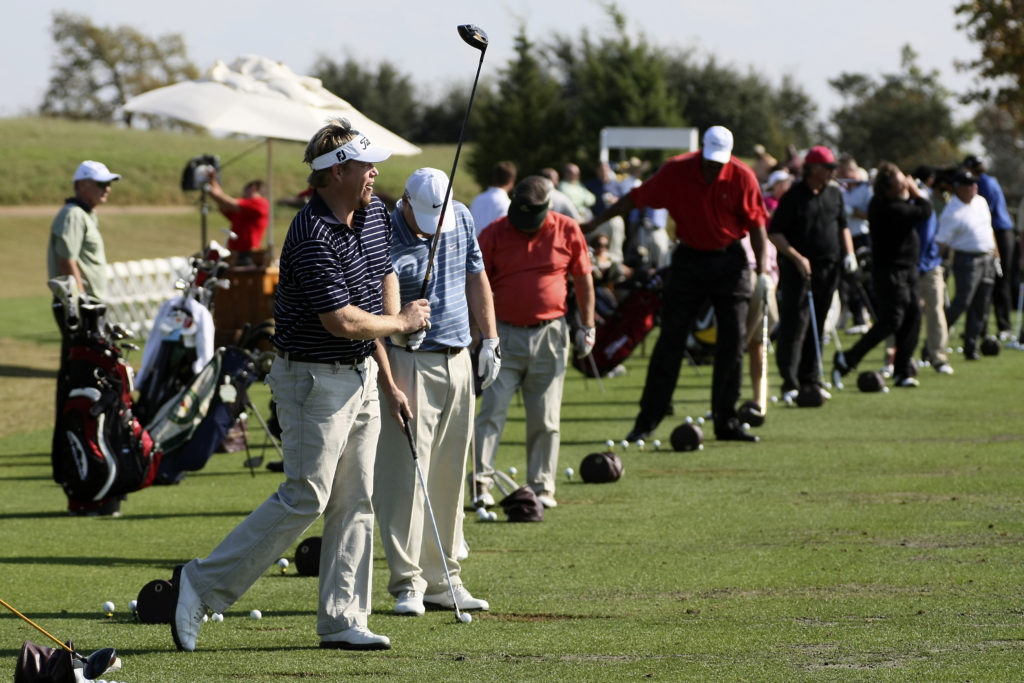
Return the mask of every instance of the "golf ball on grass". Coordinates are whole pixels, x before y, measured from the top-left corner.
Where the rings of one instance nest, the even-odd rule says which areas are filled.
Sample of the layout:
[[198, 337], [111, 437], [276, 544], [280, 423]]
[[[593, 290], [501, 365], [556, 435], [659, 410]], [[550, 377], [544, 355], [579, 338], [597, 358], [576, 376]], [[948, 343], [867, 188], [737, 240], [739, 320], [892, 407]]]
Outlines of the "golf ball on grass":
[[508, 470], [509, 475], [514, 477], [517, 473], [518, 471], [516, 467], [515, 466], [511, 466]]
[[107, 601], [103, 603], [102, 608], [103, 612], [105, 613], [107, 617], [112, 617], [115, 610], [115, 604], [111, 601]]
[[497, 521], [497, 516], [496, 512], [492, 511], [488, 511], [487, 515], [488, 515], [487, 519], [491, 522]]
[[467, 612], [462, 612], [460, 615], [460, 622], [468, 624], [472, 622], [472, 615]]
[[477, 508], [477, 515], [481, 521], [489, 521], [489, 512], [482, 506]]
[[214, 613], [210, 618], [212, 622], [219, 623], [219, 622], [223, 622], [224, 619], [223, 614], [219, 613]]
[[250, 618], [255, 619], [257, 620], [262, 619], [262, 615], [261, 611], [257, 609], [253, 609], [250, 613]]
[[615, 444], [613, 440], [609, 439], [608, 439], [605, 444], [608, 449], [613, 449]]
[[703, 417], [698, 417], [697, 420], [698, 425], [702, 425], [705, 424], [705, 418]]
[[881, 391], [883, 392], [881, 393], [889, 393], [889, 387], [887, 386], [883, 386]]
[[636, 442], [639, 449], [639, 450], [643, 451], [645, 446], [645, 441], [642, 439], [640, 439]]
[[694, 421], [692, 417], [691, 416], [687, 416], [685, 419], [685, 423], [690, 424], [692, 424]]
[[620, 445], [624, 450], [628, 450], [629, 444], [628, 440], [623, 439], [620, 443]]
[[290, 563], [287, 558], [282, 558], [278, 560], [277, 565], [279, 567], [282, 574], [286, 573]]
[[209, 616], [206, 614], [204, 614], [202, 618], [202, 622], [206, 624], [209, 620]]
[[653, 446], [656, 450], [660, 450], [661, 444], [660, 440], [656, 439], [653, 442]]
[[571, 480], [574, 474], [574, 471], [572, 467], [567, 467], [565, 470], [565, 475], [567, 479]]
[[129, 603], [129, 610], [133, 613], [137, 611], [137, 601], [133, 599]]
[[777, 403], [778, 401], [778, 396], [774, 395], [770, 398], [771, 403]]

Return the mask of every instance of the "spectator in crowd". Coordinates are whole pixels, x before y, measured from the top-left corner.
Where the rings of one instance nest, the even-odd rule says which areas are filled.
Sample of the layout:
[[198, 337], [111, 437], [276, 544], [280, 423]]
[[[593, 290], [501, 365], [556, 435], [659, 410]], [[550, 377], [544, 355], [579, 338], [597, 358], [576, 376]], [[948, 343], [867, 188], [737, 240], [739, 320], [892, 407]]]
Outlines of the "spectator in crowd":
[[317, 625], [321, 649], [389, 650], [391, 640], [366, 628], [371, 605], [374, 518], [372, 505], [373, 467], [381, 421], [377, 386], [378, 364], [387, 362], [380, 339], [396, 333], [411, 334], [426, 329], [430, 316], [429, 302], [419, 299], [399, 308], [399, 286], [390, 260], [391, 224], [383, 202], [372, 193], [378, 164], [391, 154], [354, 130], [346, 119], [335, 119], [316, 132], [304, 152], [315, 194], [293, 219], [282, 249], [279, 284], [274, 308], [276, 357], [267, 380], [273, 392], [282, 433], [284, 480], [276, 492], [236, 527], [205, 559], [192, 560], [176, 571], [176, 606], [172, 624], [173, 640], [180, 650], [193, 651], [207, 609], [225, 613], [321, 514], [324, 518], [319, 571], [319, 607]]
[[[592, 208], [592, 215], [599, 215], [619, 199], [619, 183], [609, 164], [605, 161], [597, 165], [595, 177], [584, 185], [595, 195], [595, 202]], [[608, 236], [609, 243], [608, 247], [610, 257], [620, 263], [624, 261], [625, 223], [623, 217], [617, 216], [596, 227], [595, 231]]]
[[596, 202], [596, 197], [581, 181], [581, 175], [579, 167], [575, 164], [570, 162], [563, 169], [563, 176], [557, 188], [572, 201], [582, 219], [587, 221], [592, 215], [593, 208]]
[[995, 236], [997, 256], [1000, 262], [992, 290], [992, 300], [1000, 342], [1012, 339], [1010, 319], [1013, 299], [1011, 292], [1010, 278], [1013, 267], [1012, 258], [1015, 246], [1014, 224], [1009, 214], [1003, 191], [997, 179], [986, 173], [986, 168], [982, 160], [974, 155], [968, 155], [962, 164], [977, 180], [978, 194], [986, 200], [990, 211], [992, 226]]
[[878, 317], [871, 329], [860, 338], [854, 346], [845, 352], [839, 351], [834, 356], [833, 382], [836, 387], [842, 387], [841, 378], [855, 368], [867, 353], [891, 334], [895, 334], [894, 386], [907, 388], [919, 386], [914, 356], [920, 332], [921, 312], [920, 296], [918, 291], [919, 241], [917, 226], [932, 215], [931, 203], [918, 187], [913, 178], [905, 175], [891, 162], [881, 162], [878, 167], [869, 213], [872, 229], [872, 268], [878, 303]]
[[[373, 504], [390, 573], [388, 591], [396, 597], [395, 614], [418, 616], [425, 613], [425, 604], [453, 610], [454, 606], [445, 576], [445, 563], [460, 611], [488, 610], [488, 602], [475, 597], [463, 586], [457, 552], [463, 546], [462, 525], [466, 458], [470, 448], [475, 402], [470, 354], [470, 316], [483, 333], [480, 367], [484, 389], [495, 379], [501, 362], [491, 292], [470, 213], [463, 204], [448, 200], [427, 292], [431, 315], [429, 328], [415, 350], [407, 335], [391, 335], [387, 347], [387, 363], [381, 363], [380, 385], [392, 417], [383, 417], [374, 471]], [[408, 177], [404, 194], [391, 215], [393, 234], [391, 256], [403, 302], [416, 301], [421, 290], [432, 239], [437, 230], [448, 181], [445, 172], [423, 167]], [[405, 433], [406, 424], [412, 434], [445, 556], [439, 554]]]
[[537, 175], [546, 178], [552, 185], [552, 190], [550, 194], [551, 206], [551, 210], [569, 217], [578, 222], [580, 221], [580, 214], [572, 200], [562, 192], [557, 189], [560, 182], [560, 178], [558, 173], [554, 168], [546, 167], [538, 171]]
[[803, 173], [804, 158], [800, 153], [795, 144], [788, 144], [786, 148], [786, 160], [783, 164], [786, 169], [795, 177], [801, 177]]
[[617, 307], [617, 298], [614, 292], [615, 285], [631, 277], [633, 272], [629, 266], [614, 258], [610, 251], [610, 240], [606, 234], [595, 231], [588, 241], [593, 251], [591, 256], [592, 266], [592, 274], [595, 285], [596, 301], [596, 312], [601, 317], [607, 317], [613, 313]]
[[506, 215], [510, 203], [509, 192], [515, 185], [517, 170], [515, 164], [510, 161], [497, 161], [492, 169], [490, 186], [474, 198], [470, 205], [470, 210], [474, 223], [477, 235], [492, 222]]
[[[73, 176], [73, 196], [69, 197], [52, 222], [47, 249], [47, 277], [71, 276], [80, 295], [86, 295], [91, 302], [103, 302], [108, 296], [107, 264], [103, 239], [99, 229], [99, 220], [95, 209], [108, 201], [112, 183], [120, 179], [122, 175], [110, 172], [102, 162], [87, 160], [80, 163]], [[54, 297], [52, 308], [61, 336], [61, 346], [56, 388], [56, 409], [51, 451], [54, 469], [53, 477], [59, 483], [56, 460], [60, 449], [60, 421], [63, 404], [68, 391], [67, 365], [70, 351], [69, 332], [66, 328], [66, 312], [60, 300]], [[121, 501], [118, 496], [88, 504], [69, 501], [69, 511], [73, 514], [119, 515]]]
[[[855, 254], [870, 253], [871, 243], [868, 215], [868, 209], [873, 193], [868, 172], [857, 165], [856, 159], [849, 155], [841, 155], [838, 161], [836, 177], [843, 195], [844, 204], [847, 215], [847, 222], [853, 243]], [[839, 286], [840, 296], [852, 320], [852, 325], [846, 330], [849, 335], [861, 335], [871, 326], [869, 312], [871, 305], [867, 298], [867, 292], [871, 289], [870, 280], [865, 284], [861, 278], [871, 274], [855, 272], [841, 277]]]
[[[782, 198], [770, 224], [769, 236], [779, 253], [780, 317], [776, 358], [782, 381], [783, 399], [794, 400], [801, 391], [817, 391], [824, 400], [831, 397], [820, 382], [816, 348], [822, 341], [826, 315], [839, 281], [841, 270], [851, 273], [857, 269], [857, 259], [854, 253], [841, 191], [832, 178], [836, 165], [833, 153], [827, 147], [817, 146], [809, 150], [802, 164], [803, 178]], [[817, 329], [811, 331], [808, 291], [813, 294], [814, 312]]]
[[968, 312], [963, 337], [964, 359], [979, 360], [978, 348], [979, 338], [983, 335], [989, 301], [998, 266], [998, 253], [992, 226], [992, 217], [986, 201], [978, 193], [977, 177], [963, 169], [953, 179], [953, 195], [939, 218], [939, 229], [936, 238], [943, 257], [953, 249], [952, 269], [955, 285], [954, 297], [945, 313], [949, 327], [954, 326], [962, 313]]
[[239, 198], [234, 198], [224, 192], [215, 171], [211, 174], [209, 195], [217, 205], [219, 210], [230, 222], [233, 235], [227, 243], [227, 247], [232, 253], [231, 262], [233, 266], [249, 266], [254, 264], [252, 254], [260, 249], [264, 234], [269, 224], [269, 202], [262, 194], [264, 184], [262, 180], [252, 180], [245, 185]]
[[768, 152], [762, 144], [755, 144], [754, 149], [755, 159], [753, 169], [759, 181], [763, 186], [768, 184], [771, 175], [778, 167], [778, 160]]
[[551, 209], [552, 184], [546, 177], [528, 176], [516, 185], [507, 217], [488, 226], [479, 236], [480, 247], [493, 292], [498, 331], [503, 356], [498, 378], [483, 391], [476, 423], [477, 480], [475, 491], [487, 506], [495, 502], [488, 489], [492, 486], [496, 454], [510, 403], [517, 388], [521, 390], [526, 411], [527, 485], [531, 487], [544, 507], [556, 507], [555, 490], [560, 438], [560, 407], [565, 376], [568, 365], [569, 327], [566, 320], [568, 287], [567, 278], [572, 275], [583, 326], [572, 341], [576, 356], [582, 358], [591, 352], [595, 341], [594, 291], [588, 247], [577, 222]]
[[920, 293], [925, 330], [925, 341], [922, 351], [922, 359], [932, 366], [940, 374], [952, 375], [954, 371], [948, 360], [947, 350], [948, 342], [948, 329], [945, 314], [946, 287], [942, 264], [942, 258], [936, 238], [938, 223], [932, 189], [936, 179], [935, 168], [928, 166], [920, 166], [914, 173], [914, 177], [922, 194], [932, 201], [932, 212], [926, 220], [918, 224], [917, 228], [920, 245], [920, 255], [918, 268]]
[[740, 240], [749, 232], [759, 279], [769, 278], [766, 272], [765, 206], [754, 171], [732, 155], [733, 133], [723, 126], [712, 126], [704, 133], [701, 150], [671, 158], [648, 180], [582, 228], [588, 232], [613, 216], [627, 214], [638, 206], [667, 208], [676, 225], [677, 245], [665, 287], [661, 331], [651, 358], [637, 418], [626, 440], [645, 439], [654, 431], [670, 407], [685, 350], [685, 342], [701, 309], [709, 300], [715, 308], [716, 340], [711, 402], [715, 436], [720, 440], [756, 442], [759, 438], [742, 429], [735, 407], [741, 392], [746, 317], [751, 291], [748, 261]]
[[793, 178], [786, 169], [777, 169], [770, 174], [767, 180], [764, 184], [764, 200], [769, 220], [774, 213], [782, 196], [791, 188], [793, 182]]

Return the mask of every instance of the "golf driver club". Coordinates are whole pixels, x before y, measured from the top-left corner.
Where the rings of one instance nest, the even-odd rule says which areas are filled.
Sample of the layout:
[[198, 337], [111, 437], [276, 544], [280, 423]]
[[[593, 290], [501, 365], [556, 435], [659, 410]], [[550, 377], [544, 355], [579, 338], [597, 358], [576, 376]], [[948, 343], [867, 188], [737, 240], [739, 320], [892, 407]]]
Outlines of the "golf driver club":
[[[599, 387], [601, 394], [606, 393], [602, 383], [600, 373], [597, 367], [596, 363], [591, 351], [587, 357], [595, 378]], [[586, 377], [586, 373], [584, 373], [584, 377]]]
[[437, 225], [431, 240], [431, 245], [423, 281], [420, 292], [420, 299], [426, 298], [432, 267], [439, 242], [440, 234], [440, 228], [444, 220], [461, 151], [465, 131], [475, 94], [484, 57], [488, 44], [488, 37], [482, 29], [472, 24], [458, 25], [459, 35], [466, 43], [480, 52], [480, 57], [460, 132], [452, 169], [449, 177]]
[[811, 334], [813, 334], [816, 357], [819, 374], [819, 379], [824, 385], [824, 376], [822, 360], [821, 342], [816, 322], [816, 314], [813, 293], [809, 287], [808, 292], [809, 307], [811, 322]]
[[759, 388], [761, 399], [760, 407], [762, 415], [766, 415], [767, 409], [767, 404], [768, 380], [767, 376], [768, 370], [768, 348], [769, 340], [768, 317], [768, 289], [766, 286], [762, 292], [762, 304], [763, 308], [762, 317], [762, 366], [759, 380], [760, 386]]
[[1017, 305], [1017, 320], [1016, 331], [1014, 336], [1014, 340], [1017, 344], [1016, 348], [1020, 348], [1022, 341], [1021, 335], [1022, 335], [1022, 314], [1024, 314], [1024, 282], [1021, 282], [1019, 286]]
[[470, 623], [473, 618], [467, 613], [461, 613], [457, 601], [447, 565], [447, 557], [440, 536], [430, 501], [425, 479], [420, 466], [413, 437], [409, 427], [410, 418], [403, 416], [403, 426], [410, 448], [412, 457], [424, 497], [426, 509], [432, 525], [449, 591], [453, 604], [457, 622]]
[[97, 678], [117, 663], [116, 650], [109, 647], [100, 649], [85, 657], [61, 641], [2, 599], [0, 599], [0, 604], [59, 645], [63, 649], [70, 653], [72, 657], [84, 663], [83, 676], [90, 680]]

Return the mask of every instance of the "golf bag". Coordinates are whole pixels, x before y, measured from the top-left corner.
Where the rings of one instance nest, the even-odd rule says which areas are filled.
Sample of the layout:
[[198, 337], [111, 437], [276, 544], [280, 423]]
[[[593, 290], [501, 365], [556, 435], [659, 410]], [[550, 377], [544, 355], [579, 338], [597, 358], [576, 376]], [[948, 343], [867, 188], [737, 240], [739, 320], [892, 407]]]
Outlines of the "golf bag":
[[[613, 313], [597, 325], [595, 345], [591, 353], [599, 374], [603, 376], [625, 361], [656, 325], [662, 305], [660, 292], [661, 280], [656, 274], [651, 280], [632, 291]], [[594, 376], [594, 368], [586, 358], [573, 358], [573, 365], [587, 376]]]
[[52, 464], [54, 479], [61, 485], [72, 503], [93, 503], [148, 487], [153, 482], [162, 454], [133, 413], [131, 393], [133, 387], [130, 369], [124, 361], [119, 347], [99, 333], [104, 305], [82, 306], [84, 324], [70, 337], [70, 347], [65, 369], [66, 395], [62, 397], [61, 413]]
[[161, 406], [147, 427], [164, 453], [157, 483], [171, 484], [180, 482], [183, 472], [201, 470], [249, 402], [247, 389], [259, 377], [255, 361], [245, 350], [236, 347], [218, 348], [213, 358], [187, 386]]

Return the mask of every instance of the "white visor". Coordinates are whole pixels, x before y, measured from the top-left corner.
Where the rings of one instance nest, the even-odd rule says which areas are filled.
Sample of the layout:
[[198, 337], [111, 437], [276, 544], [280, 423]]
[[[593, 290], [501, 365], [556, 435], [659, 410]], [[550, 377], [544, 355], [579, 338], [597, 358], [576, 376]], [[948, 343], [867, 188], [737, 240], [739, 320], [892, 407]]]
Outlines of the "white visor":
[[316, 157], [310, 164], [312, 170], [316, 171], [329, 168], [335, 165], [353, 160], [357, 160], [372, 163], [381, 162], [391, 157], [392, 151], [374, 144], [365, 135], [357, 134], [357, 136], [343, 145], [331, 151]]

